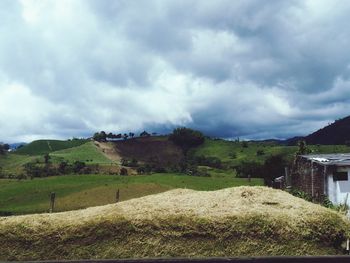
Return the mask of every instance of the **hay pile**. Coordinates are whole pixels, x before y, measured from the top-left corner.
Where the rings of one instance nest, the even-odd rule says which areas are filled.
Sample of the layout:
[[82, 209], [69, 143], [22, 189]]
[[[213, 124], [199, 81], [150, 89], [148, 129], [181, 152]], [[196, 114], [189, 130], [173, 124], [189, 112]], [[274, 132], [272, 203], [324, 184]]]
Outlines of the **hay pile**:
[[348, 235], [350, 225], [344, 217], [333, 211], [292, 196], [285, 192], [264, 187], [238, 187], [208, 192], [179, 189], [110, 205], [54, 214], [42, 214], [0, 218], [0, 260], [82, 259], [107, 258], [180, 257], [198, 257], [270, 255], [317, 255], [341, 253], [341, 244]]

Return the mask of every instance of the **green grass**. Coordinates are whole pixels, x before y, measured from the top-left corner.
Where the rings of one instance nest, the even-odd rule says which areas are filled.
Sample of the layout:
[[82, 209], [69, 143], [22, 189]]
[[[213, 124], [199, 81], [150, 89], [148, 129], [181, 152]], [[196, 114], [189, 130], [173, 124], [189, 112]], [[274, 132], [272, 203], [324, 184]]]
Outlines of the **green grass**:
[[[219, 140], [206, 139], [203, 145], [191, 150], [190, 154], [197, 156], [203, 155], [207, 157], [217, 157], [224, 163], [230, 165], [237, 165], [244, 161], [254, 161], [262, 163], [270, 156], [279, 154], [284, 155], [290, 160], [292, 160], [297, 149], [297, 146], [284, 146], [269, 142], [247, 142], [248, 147], [243, 147], [242, 142]], [[309, 145], [308, 147], [311, 149], [312, 153], [343, 153], [350, 152], [350, 147], [343, 145]], [[264, 154], [257, 156], [257, 150], [262, 150]], [[234, 159], [232, 156], [234, 154]]]
[[[251, 183], [247, 183], [247, 179], [222, 177], [224, 178], [200, 177], [188, 176], [180, 174], [152, 174], [154, 175], [136, 176], [121, 176], [99, 175], [81, 175], [61, 176], [30, 180], [25, 180], [21, 181], [4, 179], [0, 181], [0, 210], [17, 214], [44, 212], [48, 210], [49, 196], [51, 192], [55, 192], [58, 198], [65, 198], [65, 206], [61, 206], [60, 210], [68, 210], [96, 205], [106, 204], [105, 200], [114, 200], [115, 196], [115, 191], [117, 188], [124, 189], [134, 185], [138, 185], [135, 189], [134, 193], [129, 193], [127, 199], [140, 196], [138, 192], [141, 186], [159, 186], [157, 187], [151, 187], [149, 192], [145, 191], [145, 195], [163, 190], [175, 188], [188, 188], [198, 190], [215, 190], [230, 187], [244, 185], [263, 185], [262, 179], [252, 179]], [[94, 195], [87, 194], [86, 199], [92, 202], [84, 201], [85, 206], [75, 203], [76, 194], [93, 189]], [[100, 203], [96, 203], [96, 199], [100, 195], [105, 195], [110, 194], [111, 198], [102, 198]], [[99, 188], [98, 192], [95, 188]]]
[[[100, 152], [98, 148], [91, 142], [86, 142], [78, 146], [52, 152], [50, 154], [51, 157], [50, 162], [54, 163], [58, 163], [64, 160], [72, 163], [76, 161], [82, 161], [88, 164], [100, 164], [102, 165], [111, 164], [112, 162]], [[0, 165], [4, 174], [13, 174], [15, 175], [23, 172], [23, 165], [27, 163], [35, 161], [43, 163], [44, 159], [43, 154], [32, 155], [24, 154], [20, 154], [19, 155], [17, 151], [13, 153], [9, 153], [5, 155], [0, 155]]]
[[17, 174], [23, 171], [22, 166], [27, 163], [30, 162], [34, 161], [36, 158], [36, 156], [24, 155], [22, 155], [10, 153], [10, 154], [3, 155], [1, 156], [0, 154], [0, 167], [2, 167], [2, 171], [7, 174]]
[[30, 143], [17, 150], [16, 151], [17, 154], [34, 155], [42, 155], [56, 151], [69, 148], [78, 146], [83, 144], [87, 142], [89, 140], [83, 139], [78, 139], [74, 140], [69, 140], [65, 141], [59, 140], [37, 140]]
[[88, 142], [79, 146], [62, 150], [50, 153], [50, 157], [51, 155], [53, 161], [57, 162], [63, 160], [64, 160], [71, 162], [78, 161], [83, 161], [92, 164], [108, 164], [112, 162], [108, 158], [103, 155], [99, 149], [95, 146], [93, 142]]

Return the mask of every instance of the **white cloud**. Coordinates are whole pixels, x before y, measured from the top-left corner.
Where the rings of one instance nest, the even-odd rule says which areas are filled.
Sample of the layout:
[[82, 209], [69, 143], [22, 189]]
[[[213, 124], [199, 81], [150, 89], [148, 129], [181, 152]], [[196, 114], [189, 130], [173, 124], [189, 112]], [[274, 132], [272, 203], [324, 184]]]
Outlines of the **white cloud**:
[[223, 0], [217, 1], [121, 1], [23, 0], [19, 1], [7, 1], [0, 3], [0, 13], [2, 20], [0, 27], [0, 92], [0, 141], [27, 140], [40, 137], [52, 137], [63, 138], [90, 134], [97, 130], [129, 131], [185, 125], [197, 128], [216, 136], [283, 137], [305, 134], [331, 120], [349, 114], [349, 66], [350, 55], [347, 51], [350, 40], [350, 31], [346, 25], [350, 5], [341, 1], [252, 1], [235, 2]]

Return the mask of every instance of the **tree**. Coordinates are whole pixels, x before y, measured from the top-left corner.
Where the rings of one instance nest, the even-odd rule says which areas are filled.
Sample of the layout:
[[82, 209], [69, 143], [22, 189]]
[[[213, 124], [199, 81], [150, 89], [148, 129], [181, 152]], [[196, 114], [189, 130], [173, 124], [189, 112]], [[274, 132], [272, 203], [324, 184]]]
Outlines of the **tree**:
[[128, 134], [124, 133], [123, 138], [124, 140], [128, 140], [126, 139], [130, 136]]
[[44, 156], [44, 160], [45, 164], [48, 164], [50, 159], [52, 158], [50, 156], [47, 152]]
[[132, 139], [133, 138], [135, 134], [131, 132], [130, 131], [129, 135]]
[[75, 161], [73, 164], [72, 168], [73, 168], [74, 173], [78, 173], [82, 171], [86, 166], [85, 162], [79, 161]]
[[127, 176], [128, 174], [128, 170], [126, 168], [122, 167], [120, 170], [120, 175], [122, 175]]
[[305, 141], [301, 140], [299, 141], [298, 142], [298, 152], [297, 150], [296, 155], [303, 155], [311, 153], [311, 151], [307, 146]]
[[100, 131], [102, 132], [96, 132], [93, 136], [93, 138], [95, 141], [104, 142], [106, 141], [107, 135], [104, 131]]
[[61, 174], [65, 174], [68, 166], [68, 162], [66, 161], [62, 161], [59, 163], [58, 170]]
[[140, 132], [140, 137], [149, 137], [150, 135], [148, 132], [144, 131], [141, 133]]
[[183, 127], [182, 128], [178, 128], [174, 129], [173, 133], [169, 135], [169, 140], [173, 141], [176, 145], [180, 146], [184, 152], [185, 156], [186, 155], [188, 150], [192, 147], [195, 147], [200, 145], [204, 143], [204, 137], [202, 133], [198, 131]]

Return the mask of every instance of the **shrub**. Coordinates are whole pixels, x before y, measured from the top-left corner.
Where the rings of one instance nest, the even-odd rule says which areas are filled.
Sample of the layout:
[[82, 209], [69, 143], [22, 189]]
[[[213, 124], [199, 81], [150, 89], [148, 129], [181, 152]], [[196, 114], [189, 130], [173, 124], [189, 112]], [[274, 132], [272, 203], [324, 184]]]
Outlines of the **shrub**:
[[120, 175], [126, 176], [125, 175], [127, 176], [128, 174], [128, 170], [126, 168], [122, 167], [120, 170]]
[[297, 189], [293, 188], [292, 188], [290, 192], [291, 194], [295, 196], [311, 202], [312, 200], [312, 199], [311, 195], [307, 193]]
[[69, 166], [67, 161], [61, 161], [59, 164], [58, 168], [58, 172], [62, 174], [63, 174], [67, 173]]
[[145, 167], [141, 167], [143, 166], [137, 168], [137, 173], [140, 174], [145, 174]]
[[233, 152], [229, 154], [229, 157], [232, 159], [236, 159], [237, 158], [237, 154], [234, 152]]
[[258, 150], [257, 150], [256, 154], [257, 156], [261, 156], [265, 154], [264, 150], [260, 149]]
[[249, 177], [247, 176], [256, 177], [262, 177], [262, 173], [261, 172], [262, 168], [262, 164], [258, 163], [254, 161], [243, 161], [242, 163], [235, 167], [234, 167], [237, 173], [238, 177]]
[[85, 162], [79, 161], [75, 161], [73, 164], [72, 168], [74, 173], [78, 173], [82, 171], [86, 166]]
[[130, 167], [137, 167], [138, 163], [138, 160], [134, 158], [133, 158], [129, 164]]

